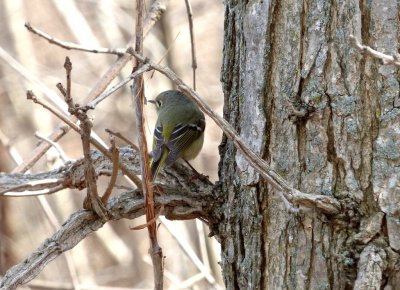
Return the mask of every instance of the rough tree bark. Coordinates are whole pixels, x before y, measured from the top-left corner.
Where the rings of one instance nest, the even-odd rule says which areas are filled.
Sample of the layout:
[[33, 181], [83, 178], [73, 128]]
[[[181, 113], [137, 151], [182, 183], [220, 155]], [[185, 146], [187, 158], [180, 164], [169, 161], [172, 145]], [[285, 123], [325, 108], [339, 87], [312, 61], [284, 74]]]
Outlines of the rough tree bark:
[[222, 246], [222, 269], [227, 289], [381, 289], [385, 286], [400, 289], [399, 257], [400, 243], [400, 193], [399, 189], [400, 157], [400, 126], [399, 70], [392, 65], [382, 65], [378, 60], [362, 55], [350, 45], [349, 36], [353, 33], [362, 43], [389, 54], [397, 52], [399, 48], [399, 4], [393, 0], [365, 1], [252, 1], [226, 0], [225, 5], [225, 28], [222, 79], [225, 97], [224, 117], [235, 127], [248, 144], [294, 187], [304, 192], [334, 196], [341, 202], [342, 210], [338, 216], [326, 216], [314, 210], [289, 213], [276, 194], [248, 164], [231, 142], [225, 139], [221, 145], [220, 184], [226, 202], [223, 209], [223, 221], [219, 224], [218, 233]]

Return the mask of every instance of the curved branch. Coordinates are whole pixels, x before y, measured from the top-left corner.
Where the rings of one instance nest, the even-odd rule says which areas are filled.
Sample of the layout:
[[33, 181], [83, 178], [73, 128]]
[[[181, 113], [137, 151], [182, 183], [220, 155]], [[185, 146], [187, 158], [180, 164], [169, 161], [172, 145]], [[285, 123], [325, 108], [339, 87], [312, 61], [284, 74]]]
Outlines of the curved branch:
[[[106, 222], [90, 211], [84, 210], [79, 210], [71, 215], [59, 230], [46, 240], [28, 257], [20, 263], [9, 269], [0, 281], [0, 289], [16, 289], [19, 285], [26, 284], [38, 275], [44, 268], [49, 263], [63, 253], [71, 249], [91, 233], [101, 228]], [[198, 187], [196, 191], [187, 191], [185, 188], [175, 187], [157, 186], [162, 189], [163, 194], [155, 197], [155, 206], [156, 210], [163, 208], [162, 214], [171, 219], [187, 219], [200, 218], [204, 220], [210, 220], [210, 215], [213, 211], [212, 205], [215, 198], [212, 194], [212, 185], [205, 188]], [[124, 218], [133, 219], [145, 214], [143, 195], [140, 191], [130, 191], [110, 199], [107, 208], [110, 215], [110, 220], [118, 220]]]
[[364, 53], [374, 58], [379, 59], [381, 60], [383, 64], [392, 64], [398, 66], [400, 66], [399, 54], [395, 53], [392, 56], [390, 55], [385, 54], [373, 49], [370, 47], [366, 45], [361, 44], [355, 36], [351, 35], [349, 36], [351, 45], [357, 49], [362, 53], [364, 54]]
[[[84, 164], [84, 158], [68, 163], [64, 166], [54, 170], [46, 172], [33, 174], [12, 173], [10, 174], [0, 174], [0, 195], [15, 196], [22, 196], [26, 195], [23, 191], [39, 191], [45, 189], [50, 190], [56, 188], [60, 190], [67, 188], [73, 188], [82, 189], [86, 187], [85, 183]], [[105, 175], [111, 176], [113, 165], [111, 160], [97, 150], [91, 150], [91, 155], [96, 174], [96, 176]], [[120, 163], [124, 163], [127, 169], [135, 174], [140, 174], [140, 168], [138, 156], [136, 151], [130, 147], [122, 147], [119, 154]]]

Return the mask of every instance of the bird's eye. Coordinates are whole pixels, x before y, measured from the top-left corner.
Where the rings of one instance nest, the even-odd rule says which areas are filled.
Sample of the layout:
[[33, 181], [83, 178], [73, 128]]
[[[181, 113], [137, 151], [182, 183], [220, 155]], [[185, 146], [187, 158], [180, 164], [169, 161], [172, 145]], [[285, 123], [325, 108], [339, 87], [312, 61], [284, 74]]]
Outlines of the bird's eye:
[[161, 100], [157, 100], [156, 103], [156, 104], [159, 109], [162, 105], [162, 101]]

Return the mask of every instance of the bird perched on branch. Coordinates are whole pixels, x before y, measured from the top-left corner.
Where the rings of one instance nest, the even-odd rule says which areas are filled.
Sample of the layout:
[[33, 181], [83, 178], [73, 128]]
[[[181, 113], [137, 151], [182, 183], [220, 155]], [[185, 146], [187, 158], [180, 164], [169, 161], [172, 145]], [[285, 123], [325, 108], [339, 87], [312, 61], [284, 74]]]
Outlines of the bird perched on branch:
[[155, 104], [158, 116], [154, 131], [151, 167], [152, 180], [155, 179], [161, 168], [172, 165], [177, 160], [181, 158], [187, 161], [195, 158], [202, 149], [204, 139], [205, 121], [204, 115], [199, 109], [196, 104], [180, 91], [174, 90], [171, 90], [160, 93], [154, 100], [149, 100], [149, 102]]

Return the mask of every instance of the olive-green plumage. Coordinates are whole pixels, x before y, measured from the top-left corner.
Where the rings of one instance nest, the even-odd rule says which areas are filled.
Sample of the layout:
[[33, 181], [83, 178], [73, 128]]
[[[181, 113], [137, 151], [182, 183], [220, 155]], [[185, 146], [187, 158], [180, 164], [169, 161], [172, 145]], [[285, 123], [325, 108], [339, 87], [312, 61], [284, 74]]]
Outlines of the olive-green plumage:
[[157, 122], [154, 131], [153, 146], [151, 166], [152, 179], [154, 180], [162, 167], [171, 165], [181, 157], [187, 161], [195, 158], [202, 148], [204, 139], [205, 121], [204, 114], [200, 111], [196, 104], [187, 97], [181, 92], [174, 90], [169, 90], [158, 95], [155, 100], [148, 101], [155, 104], [158, 115]]

